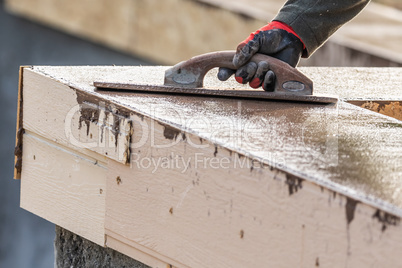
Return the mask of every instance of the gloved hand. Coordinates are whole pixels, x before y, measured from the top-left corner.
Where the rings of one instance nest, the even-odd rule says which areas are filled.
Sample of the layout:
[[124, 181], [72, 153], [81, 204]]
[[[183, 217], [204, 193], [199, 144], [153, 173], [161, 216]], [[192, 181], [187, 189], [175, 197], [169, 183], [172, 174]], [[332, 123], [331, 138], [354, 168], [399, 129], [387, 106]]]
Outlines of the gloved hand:
[[294, 67], [298, 64], [304, 48], [304, 44], [290, 26], [278, 21], [273, 21], [250, 35], [247, 39], [240, 43], [237, 48], [236, 53], [233, 59], [233, 63], [237, 70], [224, 68], [220, 68], [218, 74], [218, 79], [225, 82], [231, 75], [235, 73], [235, 77], [238, 82], [244, 84], [248, 83], [253, 89], [262, 86], [265, 91], [273, 91], [275, 83], [275, 74], [269, 69], [269, 65], [265, 62], [261, 62], [257, 64], [253, 62], [248, 62], [254, 54], [259, 53], [268, 55], [279, 59]]

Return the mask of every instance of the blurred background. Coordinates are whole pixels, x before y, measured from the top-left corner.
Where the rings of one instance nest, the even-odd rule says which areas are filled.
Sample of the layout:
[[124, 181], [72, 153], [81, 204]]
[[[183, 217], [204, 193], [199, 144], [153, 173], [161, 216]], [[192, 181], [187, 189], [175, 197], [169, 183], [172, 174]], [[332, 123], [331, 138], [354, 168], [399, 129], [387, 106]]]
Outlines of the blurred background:
[[[132, 65], [173, 64], [195, 55], [211, 51], [232, 49], [252, 31], [260, 27], [268, 20], [272, 19], [284, 1], [280, 0], [257, 0], [217, 1], [216, 7], [205, 0], [168, 0], [164, 1], [150, 0], [146, 1], [126, 0], [0, 0], [0, 108], [1, 112], [0, 123], [0, 242], [0, 267], [53, 267], [54, 261], [53, 243], [55, 231], [54, 225], [24, 210], [19, 208], [19, 192], [20, 182], [13, 179], [14, 152], [17, 105], [18, 75], [19, 65]], [[344, 27], [336, 34], [310, 59], [301, 61], [301, 65], [330, 66], [402, 66], [402, 5], [400, 0], [378, 0], [371, 4], [351, 23]]]
[[53, 267], [54, 257], [53, 243], [55, 234], [55, 225], [43, 219], [24, 210], [19, 207], [19, 194], [20, 180], [13, 180], [14, 153], [18, 86], [18, 71], [20, 65], [109, 65], [113, 64], [120, 65], [149, 65], [150, 63], [135, 57], [115, 51], [99, 45], [74, 37], [10, 14], [4, 10], [3, 0], [0, 0], [0, 109], [1, 116], [0, 121], [0, 210], [0, 267]]

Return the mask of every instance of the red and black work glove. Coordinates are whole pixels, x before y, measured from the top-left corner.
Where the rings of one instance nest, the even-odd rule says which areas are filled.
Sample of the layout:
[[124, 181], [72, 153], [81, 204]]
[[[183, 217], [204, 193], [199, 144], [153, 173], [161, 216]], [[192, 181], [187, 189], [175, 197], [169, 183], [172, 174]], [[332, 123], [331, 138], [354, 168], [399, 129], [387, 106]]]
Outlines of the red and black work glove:
[[233, 63], [237, 70], [225, 68], [220, 68], [218, 74], [218, 79], [225, 82], [231, 75], [235, 73], [235, 77], [238, 82], [244, 84], [248, 83], [253, 89], [262, 86], [265, 91], [273, 91], [275, 83], [275, 74], [270, 70], [268, 62], [259, 62], [258, 64], [253, 62], [248, 62], [254, 54], [259, 53], [271, 56], [281, 60], [287, 63], [293, 67], [297, 65], [303, 53], [304, 45], [299, 36], [295, 33], [291, 27], [279, 21], [272, 21], [272, 22], [253, 33], [245, 40], [238, 45], [235, 55], [233, 59]]

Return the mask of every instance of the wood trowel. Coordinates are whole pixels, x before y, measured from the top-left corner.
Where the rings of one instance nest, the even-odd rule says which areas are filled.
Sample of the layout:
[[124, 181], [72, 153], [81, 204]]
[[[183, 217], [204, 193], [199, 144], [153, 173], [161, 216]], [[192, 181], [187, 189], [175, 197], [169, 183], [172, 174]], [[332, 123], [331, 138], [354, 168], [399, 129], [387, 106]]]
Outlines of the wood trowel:
[[227, 88], [211, 89], [203, 87], [203, 83], [204, 77], [209, 70], [216, 67], [224, 67], [232, 69], [236, 69], [233, 65], [232, 61], [235, 51], [218, 51], [197, 56], [177, 64], [165, 71], [164, 85], [150, 85], [130, 83], [121, 83], [102, 81], [95, 81], [93, 85], [99, 89], [114, 90], [125, 90], [141, 92], [173, 94], [180, 94], [198, 96], [203, 96], [263, 100], [276, 100], [300, 102], [321, 103], [336, 103], [338, 99], [335, 97], [313, 95], [313, 82], [306, 76], [295, 68], [280, 60], [263, 54], [257, 54], [252, 57], [250, 61], [256, 62], [265, 61], [269, 64], [269, 68], [275, 73], [276, 79], [274, 89], [271, 93], [260, 89], [239, 89]]

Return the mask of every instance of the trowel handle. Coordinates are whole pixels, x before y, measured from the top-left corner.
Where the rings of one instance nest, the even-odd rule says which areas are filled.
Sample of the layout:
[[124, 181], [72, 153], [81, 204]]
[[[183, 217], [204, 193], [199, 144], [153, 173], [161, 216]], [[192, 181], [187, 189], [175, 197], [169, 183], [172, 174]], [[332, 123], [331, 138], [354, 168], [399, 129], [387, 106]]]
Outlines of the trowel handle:
[[[181, 62], [165, 71], [165, 85], [179, 87], [192, 88], [203, 87], [203, 82], [205, 74], [214, 67], [224, 67], [232, 69], [236, 69], [233, 64], [232, 61], [236, 51], [219, 51], [196, 56], [186, 61]], [[275, 87], [274, 92], [283, 92], [304, 95], [312, 95], [313, 84], [311, 80], [295, 68], [280, 60], [263, 54], [255, 54], [250, 61], [256, 62], [265, 61], [269, 64], [269, 68], [275, 73], [276, 77]]]

